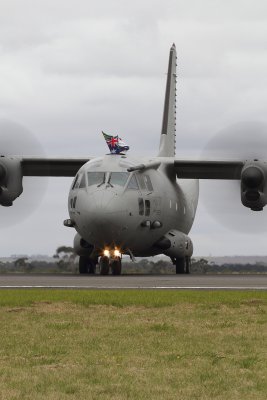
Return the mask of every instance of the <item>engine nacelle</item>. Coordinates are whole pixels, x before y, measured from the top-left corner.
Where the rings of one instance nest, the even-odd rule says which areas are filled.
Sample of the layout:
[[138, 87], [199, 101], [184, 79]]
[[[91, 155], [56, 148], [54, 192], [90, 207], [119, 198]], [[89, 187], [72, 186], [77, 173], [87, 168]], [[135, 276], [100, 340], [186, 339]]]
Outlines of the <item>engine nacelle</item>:
[[162, 250], [162, 253], [172, 258], [176, 258], [191, 257], [193, 253], [193, 244], [190, 238], [185, 234], [179, 231], [175, 230], [171, 230], [158, 241], [154, 246]]
[[267, 203], [267, 184], [266, 180], [267, 172], [267, 167], [266, 163], [255, 160], [246, 163], [241, 172], [241, 201], [244, 206], [249, 208], [254, 211], [261, 211]]
[[5, 157], [0, 157], [0, 205], [8, 207], [8, 206], [12, 206], [14, 200], [19, 197], [23, 190], [22, 181], [22, 171], [20, 159], [11, 158]]
[[85, 241], [81, 236], [77, 233], [74, 238], [74, 250], [77, 255], [82, 256], [90, 256], [94, 248], [94, 246]]

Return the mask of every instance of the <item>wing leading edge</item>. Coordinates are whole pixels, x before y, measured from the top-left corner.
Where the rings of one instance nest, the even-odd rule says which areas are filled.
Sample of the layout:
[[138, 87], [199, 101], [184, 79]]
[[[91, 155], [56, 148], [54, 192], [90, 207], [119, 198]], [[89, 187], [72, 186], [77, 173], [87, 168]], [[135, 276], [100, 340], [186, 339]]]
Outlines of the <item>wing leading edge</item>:
[[246, 163], [245, 161], [209, 161], [203, 160], [199, 161], [179, 160], [167, 157], [156, 157], [146, 162], [148, 163], [141, 164], [128, 168], [129, 172], [137, 170], [141, 171], [149, 168], [157, 169], [161, 167], [171, 177], [175, 176], [172, 174], [175, 173], [178, 178], [185, 179], [214, 179], [237, 180], [241, 180], [241, 173]]
[[246, 162], [240, 161], [204, 161], [206, 160], [198, 161], [194, 161], [174, 160], [174, 169], [176, 174], [178, 178], [187, 179], [207, 179], [230, 180], [240, 180], [241, 176], [241, 172]]
[[78, 171], [84, 164], [90, 160], [90, 158], [36, 158], [32, 158], [22, 158], [21, 162], [22, 172], [22, 176], [40, 176], [63, 177], [71, 177], [75, 176]]

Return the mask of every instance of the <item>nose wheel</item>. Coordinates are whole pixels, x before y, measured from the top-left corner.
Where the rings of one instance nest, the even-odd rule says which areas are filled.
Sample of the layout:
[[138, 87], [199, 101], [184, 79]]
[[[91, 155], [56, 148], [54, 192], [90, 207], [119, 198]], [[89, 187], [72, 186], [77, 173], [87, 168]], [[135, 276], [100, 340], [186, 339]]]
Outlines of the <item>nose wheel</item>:
[[99, 263], [100, 275], [108, 275], [109, 273], [109, 258], [106, 256], [104, 256], [100, 258]]
[[121, 259], [122, 258], [118, 257], [111, 259], [110, 258], [106, 256], [102, 256], [99, 261], [100, 275], [108, 275], [109, 273], [109, 269], [111, 268], [112, 275], [120, 275], [121, 273]]
[[110, 266], [111, 266], [112, 275], [121, 275], [121, 258], [119, 257], [115, 258], [117, 259], [111, 260]]

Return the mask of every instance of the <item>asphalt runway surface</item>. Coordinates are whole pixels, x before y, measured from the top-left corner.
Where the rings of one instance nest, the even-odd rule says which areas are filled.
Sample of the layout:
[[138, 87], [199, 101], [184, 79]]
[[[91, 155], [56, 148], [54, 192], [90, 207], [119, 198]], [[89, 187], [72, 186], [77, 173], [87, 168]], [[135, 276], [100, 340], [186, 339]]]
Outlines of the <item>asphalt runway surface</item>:
[[82, 289], [164, 289], [183, 290], [187, 289], [204, 290], [267, 290], [267, 275], [186, 275], [137, 275], [105, 276], [93, 275], [41, 274], [7, 274], [5, 275], [0, 275], [0, 289], [19, 288], [37, 288]]

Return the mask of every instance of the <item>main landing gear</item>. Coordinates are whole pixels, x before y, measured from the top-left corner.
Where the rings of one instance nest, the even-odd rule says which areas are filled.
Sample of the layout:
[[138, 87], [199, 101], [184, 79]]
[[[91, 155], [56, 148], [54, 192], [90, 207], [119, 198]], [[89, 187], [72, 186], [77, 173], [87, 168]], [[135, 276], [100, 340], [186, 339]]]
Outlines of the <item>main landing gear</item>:
[[190, 274], [190, 268], [191, 262], [190, 257], [183, 257], [181, 258], [176, 258], [175, 262], [176, 270], [176, 274]]
[[82, 274], [95, 274], [96, 269], [97, 259], [92, 259], [88, 257], [84, 256], [80, 256], [79, 261], [79, 273]]

